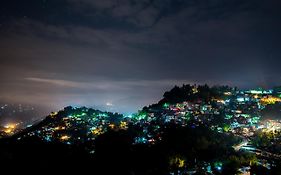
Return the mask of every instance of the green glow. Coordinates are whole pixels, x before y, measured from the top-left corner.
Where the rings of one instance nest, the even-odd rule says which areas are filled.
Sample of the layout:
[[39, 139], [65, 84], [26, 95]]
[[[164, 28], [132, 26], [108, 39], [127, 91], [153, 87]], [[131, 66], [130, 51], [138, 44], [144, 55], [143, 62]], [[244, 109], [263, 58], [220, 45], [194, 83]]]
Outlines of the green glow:
[[139, 120], [147, 118], [146, 117], [146, 115], [142, 114], [144, 115], [139, 115], [138, 118]]
[[137, 112], [139, 113], [133, 115], [133, 119], [134, 117], [137, 121], [138, 120], [146, 119], [147, 115], [147, 112], [141, 111]]
[[163, 108], [168, 108], [169, 106], [169, 104], [168, 103], [164, 103], [163, 106]]
[[85, 113], [82, 113], [78, 114], [74, 114], [73, 116], [77, 118], [78, 117], [84, 116], [88, 114]]
[[256, 123], [255, 124], [259, 122], [260, 118], [261, 117], [253, 117], [251, 120], [252, 123]]
[[231, 128], [230, 125], [224, 124], [223, 129], [225, 132], [228, 132], [230, 129]]
[[221, 162], [216, 162], [215, 161], [214, 166], [217, 170], [221, 170], [223, 165], [223, 163]]
[[231, 115], [225, 115], [225, 119], [230, 119], [234, 116]]
[[188, 120], [192, 119], [191, 118], [191, 114], [190, 113], [186, 113], [185, 115], [185, 119]]

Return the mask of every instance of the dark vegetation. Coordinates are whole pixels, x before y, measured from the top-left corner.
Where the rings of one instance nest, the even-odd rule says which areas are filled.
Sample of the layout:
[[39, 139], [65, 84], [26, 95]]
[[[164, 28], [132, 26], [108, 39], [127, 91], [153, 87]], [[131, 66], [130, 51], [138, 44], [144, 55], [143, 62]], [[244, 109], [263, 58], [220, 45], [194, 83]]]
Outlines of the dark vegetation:
[[[204, 127], [180, 127], [176, 125], [167, 125], [163, 130], [163, 136], [162, 141], [153, 145], [141, 144], [133, 144], [134, 133], [131, 133], [130, 130], [110, 131], [97, 137], [96, 141], [77, 145], [68, 145], [57, 142], [46, 143], [35, 137], [29, 137], [19, 141], [12, 139], [13, 138], [1, 140], [0, 160], [2, 162], [3, 167], [20, 167], [20, 169], [28, 171], [34, 168], [44, 169], [46, 171], [64, 171], [69, 172], [77, 170], [84, 171], [89, 170], [96, 174], [108, 174], [112, 173], [133, 174], [167, 174], [174, 169], [182, 168], [172, 164], [174, 158], [179, 158], [185, 161], [185, 166], [196, 167], [196, 163], [200, 162], [222, 160], [233, 154], [233, 150], [229, 149], [233, 143], [233, 139], [228, 136], [214, 132]], [[88, 148], [94, 148], [95, 152], [91, 155]]]

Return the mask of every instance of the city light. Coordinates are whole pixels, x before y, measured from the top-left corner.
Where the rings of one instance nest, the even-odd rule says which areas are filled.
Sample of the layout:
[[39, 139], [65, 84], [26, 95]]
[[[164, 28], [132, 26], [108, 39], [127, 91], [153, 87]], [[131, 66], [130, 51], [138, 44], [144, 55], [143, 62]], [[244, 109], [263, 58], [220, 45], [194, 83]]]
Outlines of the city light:
[[16, 129], [16, 128], [18, 124], [13, 123], [9, 123], [5, 125], [4, 126], [5, 129], [4, 130], [5, 133], [9, 134], [13, 134]]
[[281, 102], [281, 98], [275, 97], [266, 97], [261, 99], [261, 103], [266, 105], [270, 104], [274, 104], [278, 102]]
[[[244, 152], [258, 156], [262, 155], [266, 157], [272, 156], [277, 157], [281, 157], [280, 153], [272, 153], [265, 150], [259, 145], [279, 143], [277, 138], [281, 132], [281, 120], [273, 119], [263, 119], [269, 117], [262, 111], [272, 105], [269, 104], [279, 104], [280, 100], [279, 97], [260, 94], [256, 99], [257, 94], [251, 94], [238, 90], [234, 92], [228, 93], [221, 92], [221, 97], [211, 98], [207, 101], [201, 100], [190, 100], [188, 98], [180, 102], [174, 103], [168, 102], [150, 107], [128, 116], [116, 113], [104, 112], [83, 107], [69, 108], [59, 112], [54, 112], [50, 114], [52, 122], [43, 121], [44, 124], [35, 130], [32, 130], [25, 135], [17, 139], [22, 140], [23, 138], [36, 136], [47, 142], [59, 141], [64, 144], [70, 145], [81, 144], [91, 141], [94, 143], [96, 139], [110, 130], [113, 132], [130, 132], [136, 129], [131, 145], [136, 145], [141, 144], [151, 147], [160, 144], [165, 138], [163, 132], [171, 126], [176, 126], [180, 128], [189, 128], [193, 130], [197, 130], [203, 127], [209, 128], [213, 132], [223, 135], [236, 137], [237, 140], [232, 142], [227, 147], [237, 154]], [[221, 172], [225, 170], [224, 165], [225, 161], [212, 160], [207, 162], [201, 162], [200, 168], [210, 172]], [[194, 172], [189, 168], [187, 159], [180, 155], [177, 155], [169, 160], [170, 166], [177, 169], [190, 170], [189, 173]], [[13, 135], [18, 128], [18, 124], [13, 123], [9, 123], [2, 128], [7, 137]], [[197, 147], [208, 148], [208, 140], [205, 138], [195, 142], [201, 143]], [[239, 167], [239, 171], [248, 172], [243, 167]], [[96, 152], [91, 148], [89, 152]], [[197, 94], [189, 93], [197, 97]], [[264, 160], [264, 158], [258, 160]]]
[[66, 135], [64, 135], [59, 138], [63, 141], [65, 141], [70, 139], [70, 136]]

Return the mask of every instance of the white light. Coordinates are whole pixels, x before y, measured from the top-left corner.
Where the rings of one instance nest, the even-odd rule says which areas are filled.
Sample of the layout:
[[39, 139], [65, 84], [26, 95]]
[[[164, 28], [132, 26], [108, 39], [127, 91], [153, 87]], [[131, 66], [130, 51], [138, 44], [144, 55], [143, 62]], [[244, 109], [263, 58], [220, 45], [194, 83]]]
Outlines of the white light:
[[108, 103], [107, 101], [106, 106], [113, 106], [113, 104], [109, 102]]

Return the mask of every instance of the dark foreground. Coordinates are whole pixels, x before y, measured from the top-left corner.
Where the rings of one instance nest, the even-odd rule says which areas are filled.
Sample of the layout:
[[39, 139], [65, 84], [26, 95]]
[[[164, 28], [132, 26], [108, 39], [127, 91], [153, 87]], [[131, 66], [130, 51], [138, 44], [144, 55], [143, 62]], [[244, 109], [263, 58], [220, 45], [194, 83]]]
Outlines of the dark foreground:
[[[12, 138], [1, 140], [0, 158], [2, 170], [16, 171], [29, 173], [36, 172], [53, 173], [57, 172], [66, 173], [108, 174], [130, 174], [134, 175], [159, 174], [191, 174], [193, 171], [186, 171], [188, 165], [191, 170], [195, 170], [197, 174], [211, 174], [204, 169], [206, 162], [211, 162], [211, 172], [214, 174], [237, 174], [237, 167], [245, 165], [251, 166], [251, 174], [281, 174], [280, 163], [276, 162], [277, 166], [270, 170], [252, 163], [256, 158], [245, 153], [238, 153], [229, 148], [233, 143], [233, 138], [213, 132], [204, 127], [194, 128], [172, 126], [168, 126], [163, 132], [163, 137], [161, 142], [152, 145], [142, 144], [133, 144], [133, 134], [128, 131], [110, 131], [99, 136], [93, 144], [92, 142], [76, 145], [69, 145], [55, 142], [49, 143], [42, 141], [38, 138], [32, 137], [19, 141]], [[221, 168], [216, 167], [215, 162], [223, 160], [223, 164]]]

